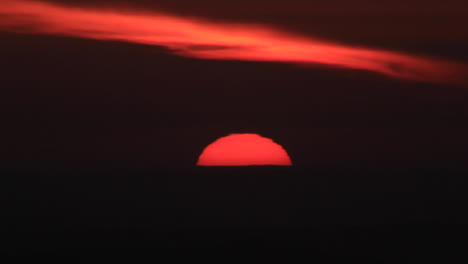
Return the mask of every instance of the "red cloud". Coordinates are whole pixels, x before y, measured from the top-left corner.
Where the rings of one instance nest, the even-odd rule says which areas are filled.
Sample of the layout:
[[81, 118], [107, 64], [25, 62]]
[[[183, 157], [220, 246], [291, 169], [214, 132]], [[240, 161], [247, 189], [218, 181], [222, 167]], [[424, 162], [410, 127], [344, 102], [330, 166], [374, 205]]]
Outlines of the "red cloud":
[[167, 47], [177, 55], [205, 59], [284, 62], [296, 64], [323, 64], [347, 68], [373, 71], [397, 78], [427, 82], [458, 84], [466, 85], [468, 70], [466, 65], [424, 57], [368, 48], [348, 46], [311, 38], [296, 36], [263, 26], [244, 24], [225, 24], [213, 23], [161, 13], [145, 14], [127, 11], [114, 11], [85, 8], [72, 8], [44, 2], [21, 0], [3, 0], [0, 6], [0, 30], [27, 33], [53, 34], [104, 40], [113, 40]]

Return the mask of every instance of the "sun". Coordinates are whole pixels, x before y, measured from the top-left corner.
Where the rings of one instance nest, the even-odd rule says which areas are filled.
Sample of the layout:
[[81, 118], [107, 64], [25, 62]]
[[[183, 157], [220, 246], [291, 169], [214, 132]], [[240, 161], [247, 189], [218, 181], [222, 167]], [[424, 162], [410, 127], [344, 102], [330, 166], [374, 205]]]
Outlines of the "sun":
[[206, 147], [199, 157], [197, 164], [199, 166], [259, 166], [263, 165], [284, 166], [292, 166], [292, 162], [288, 154], [284, 148], [270, 139], [261, 136], [257, 134], [233, 134], [220, 138]]

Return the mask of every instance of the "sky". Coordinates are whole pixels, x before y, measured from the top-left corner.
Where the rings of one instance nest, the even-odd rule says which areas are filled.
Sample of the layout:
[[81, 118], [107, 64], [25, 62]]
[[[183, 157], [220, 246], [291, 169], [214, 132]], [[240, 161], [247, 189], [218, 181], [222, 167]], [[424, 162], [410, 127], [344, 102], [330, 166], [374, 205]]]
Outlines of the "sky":
[[[468, 114], [466, 103], [468, 92], [466, 78], [468, 34], [463, 28], [468, 14], [468, 5], [463, 1], [305, 1], [188, 1], [50, 1], [40, 1], [41, 5], [57, 6], [66, 11], [59, 16], [47, 9], [33, 7], [17, 9], [10, 5], [0, 6], [0, 76], [3, 84], [0, 111], [5, 117], [0, 154], [4, 167], [127, 168], [189, 167], [194, 165], [203, 148], [218, 138], [234, 133], [257, 133], [273, 139], [287, 149], [296, 167], [464, 166], [468, 147], [466, 118]], [[94, 9], [98, 20], [69, 15], [69, 9], [76, 13]], [[177, 22], [190, 29], [194, 24], [201, 30], [189, 35]], [[141, 37], [139, 29], [151, 34], [151, 39]], [[4, 3], [32, 3], [28, 1], [8, 0]], [[108, 17], [108, 13], [125, 15], [125, 24], [120, 16]], [[166, 17], [170, 23], [161, 23], [155, 18]], [[204, 34], [224, 37], [206, 39]]]

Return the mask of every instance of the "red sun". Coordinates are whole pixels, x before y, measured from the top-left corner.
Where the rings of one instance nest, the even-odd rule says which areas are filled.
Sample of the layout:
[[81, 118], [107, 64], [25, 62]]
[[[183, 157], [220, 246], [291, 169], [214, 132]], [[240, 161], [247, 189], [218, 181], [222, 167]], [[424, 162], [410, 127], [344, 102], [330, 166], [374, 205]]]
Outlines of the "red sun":
[[228, 136], [220, 138], [206, 147], [200, 156], [197, 165], [200, 166], [247, 166], [264, 165], [287, 166], [292, 166], [292, 162], [288, 154], [282, 146], [269, 139], [256, 134], [232, 134]]

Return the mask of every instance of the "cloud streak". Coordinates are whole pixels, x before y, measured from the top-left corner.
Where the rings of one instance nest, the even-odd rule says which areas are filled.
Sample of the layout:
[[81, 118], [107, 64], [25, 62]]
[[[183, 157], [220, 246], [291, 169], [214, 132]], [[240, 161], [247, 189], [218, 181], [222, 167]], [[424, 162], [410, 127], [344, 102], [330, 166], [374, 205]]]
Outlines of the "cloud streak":
[[108, 10], [62, 6], [45, 2], [24, 0], [3, 0], [0, 6], [0, 30], [23, 33], [63, 35], [91, 39], [120, 41], [165, 47], [180, 56], [214, 60], [234, 60], [280, 62], [296, 64], [321, 64], [345, 68], [372, 71], [396, 78], [416, 81], [467, 85], [468, 67], [463, 64], [426, 57], [375, 49], [349, 46], [307, 37], [299, 36], [280, 31], [264, 26], [248, 24], [222, 24], [161, 13], [144, 13], [126, 10]]

